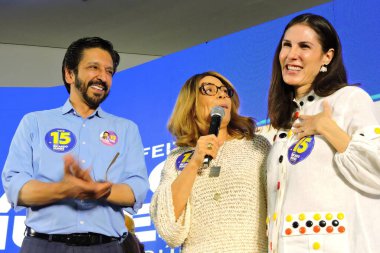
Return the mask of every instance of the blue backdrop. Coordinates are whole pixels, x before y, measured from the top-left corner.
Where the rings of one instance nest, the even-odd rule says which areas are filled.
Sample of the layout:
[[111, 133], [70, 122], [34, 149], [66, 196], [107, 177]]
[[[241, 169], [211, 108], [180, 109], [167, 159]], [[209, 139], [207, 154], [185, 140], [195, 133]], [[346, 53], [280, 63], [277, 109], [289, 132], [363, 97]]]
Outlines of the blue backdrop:
[[[267, 112], [267, 97], [274, 51], [285, 25], [292, 17], [303, 12], [311, 12], [325, 16], [333, 23], [341, 37], [345, 63], [348, 71], [350, 83], [361, 83], [363, 88], [376, 100], [380, 100], [380, 81], [379, 68], [380, 50], [376, 47], [380, 46], [380, 29], [378, 15], [380, 11], [380, 3], [376, 0], [335, 0], [323, 5], [268, 22], [180, 52], [166, 56], [151, 62], [115, 74], [114, 82], [110, 96], [102, 106], [108, 112], [133, 120], [139, 125], [143, 140], [151, 187], [142, 210], [134, 218], [139, 238], [144, 242], [147, 252], [179, 252], [179, 249], [170, 249], [158, 236], [148, 214], [150, 199], [158, 183], [162, 164], [173, 145], [172, 138], [165, 128], [180, 88], [188, 77], [203, 71], [214, 70], [224, 74], [236, 87], [242, 100], [241, 113], [255, 118], [260, 124], [264, 124]], [[4, 165], [10, 142], [20, 120], [24, 114], [31, 111], [48, 109], [61, 106], [67, 98], [67, 92], [63, 86], [48, 88], [0, 88], [0, 97], [2, 112], [0, 116], [1, 127], [0, 136], [0, 169]], [[25, 212], [14, 213], [7, 201], [3, 190], [0, 186], [0, 252], [17, 252], [23, 237]]]

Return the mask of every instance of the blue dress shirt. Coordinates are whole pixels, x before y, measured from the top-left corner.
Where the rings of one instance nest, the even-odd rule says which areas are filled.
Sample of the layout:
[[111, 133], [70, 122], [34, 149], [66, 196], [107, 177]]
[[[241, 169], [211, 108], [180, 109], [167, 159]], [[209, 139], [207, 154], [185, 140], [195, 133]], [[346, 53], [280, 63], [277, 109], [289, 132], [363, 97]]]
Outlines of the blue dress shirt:
[[[8, 200], [16, 211], [25, 208], [17, 205], [20, 188], [32, 178], [44, 182], [57, 182], [62, 180], [64, 172], [63, 161], [63, 155], [72, 154], [79, 162], [82, 168], [91, 168], [91, 175], [95, 181], [107, 180], [115, 184], [126, 184], [130, 186], [134, 194], [136, 201], [133, 207], [126, 207], [127, 211], [133, 214], [142, 206], [149, 187], [142, 143], [138, 128], [133, 122], [104, 112], [100, 107], [90, 116], [84, 119], [78, 115], [68, 99], [63, 107], [55, 109], [30, 113], [25, 115], [18, 127], [12, 141], [7, 159], [4, 166], [2, 177], [3, 184]], [[124, 221], [123, 207], [100, 201], [83, 201], [76, 199], [66, 199], [46, 206], [27, 207], [26, 225], [41, 233], [56, 234], [63, 234], [93, 232], [116, 237], [120, 236], [127, 231]], [[119, 154], [114, 163], [108, 168], [118, 152]]]

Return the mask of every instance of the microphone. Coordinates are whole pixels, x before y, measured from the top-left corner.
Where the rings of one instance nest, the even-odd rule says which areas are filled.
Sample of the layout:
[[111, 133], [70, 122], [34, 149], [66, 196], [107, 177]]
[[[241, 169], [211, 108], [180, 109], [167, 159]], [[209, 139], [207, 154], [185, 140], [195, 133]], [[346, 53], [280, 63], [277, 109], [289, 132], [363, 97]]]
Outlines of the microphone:
[[[225, 113], [224, 109], [220, 106], [216, 106], [214, 107], [213, 107], [210, 114], [211, 116], [211, 120], [208, 134], [215, 134], [217, 137], [218, 135], [220, 126], [223, 116], [224, 118]], [[208, 167], [210, 162], [211, 162], [212, 158], [210, 155], [206, 155], [204, 160], [203, 163], [203, 167]]]

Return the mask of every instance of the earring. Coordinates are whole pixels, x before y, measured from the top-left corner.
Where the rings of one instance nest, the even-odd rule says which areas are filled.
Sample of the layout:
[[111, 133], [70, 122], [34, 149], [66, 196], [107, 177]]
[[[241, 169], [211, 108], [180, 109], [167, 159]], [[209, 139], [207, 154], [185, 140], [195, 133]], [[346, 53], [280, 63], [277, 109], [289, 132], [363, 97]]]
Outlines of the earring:
[[324, 72], [322, 73], [327, 72], [328, 68], [327, 70], [327, 65], [323, 65], [322, 67], [321, 65], [320, 72]]

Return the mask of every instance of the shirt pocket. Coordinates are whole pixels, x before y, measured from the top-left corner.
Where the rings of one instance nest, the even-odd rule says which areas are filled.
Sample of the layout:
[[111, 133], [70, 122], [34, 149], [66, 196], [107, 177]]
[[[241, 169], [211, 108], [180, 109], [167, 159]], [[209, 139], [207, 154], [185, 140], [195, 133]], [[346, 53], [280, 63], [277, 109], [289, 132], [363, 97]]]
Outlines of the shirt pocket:
[[283, 220], [282, 239], [280, 243], [285, 253], [303, 253], [307, 252], [330, 253], [350, 253], [349, 246], [348, 232], [347, 231], [348, 227], [347, 218], [344, 212], [331, 211], [333, 212], [305, 212], [290, 214], [286, 215]]

